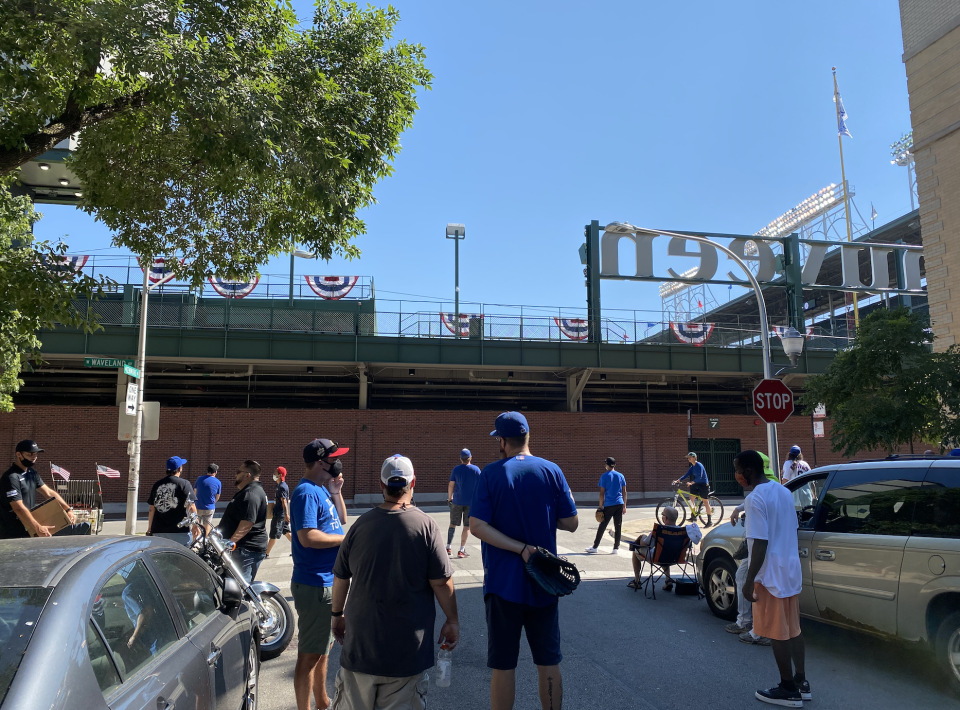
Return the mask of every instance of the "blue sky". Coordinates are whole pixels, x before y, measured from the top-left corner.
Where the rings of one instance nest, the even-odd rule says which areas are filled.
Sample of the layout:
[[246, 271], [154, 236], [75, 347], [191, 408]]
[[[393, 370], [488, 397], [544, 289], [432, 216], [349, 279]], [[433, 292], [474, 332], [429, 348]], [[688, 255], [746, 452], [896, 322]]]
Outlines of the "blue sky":
[[[796, 3], [688, 1], [681, 4], [643, 1], [590, 3], [525, 1], [472, 3], [399, 0], [399, 36], [424, 45], [435, 80], [432, 91], [422, 93], [414, 127], [404, 135], [395, 174], [375, 188], [378, 203], [363, 214], [369, 231], [357, 241], [364, 254], [357, 262], [334, 259], [329, 265], [297, 259], [298, 274], [358, 274], [374, 276], [379, 300], [421, 295], [453, 300], [453, 242], [443, 239], [446, 222], [465, 222], [468, 236], [461, 244], [461, 301], [582, 307], [586, 295], [577, 251], [585, 222], [624, 220], [642, 226], [751, 234], [825, 185], [841, 182], [830, 67], [835, 64], [853, 138], [844, 142], [847, 174], [864, 217], [875, 204], [880, 225], [910, 210], [905, 169], [890, 165], [889, 144], [911, 129], [898, 6], [894, 0]], [[73, 254], [108, 248], [110, 233], [88, 216], [70, 207], [45, 206], [36, 234], [47, 239], [65, 238]], [[603, 308], [660, 310], [655, 285], [604, 281]], [[285, 273], [289, 262], [283, 257], [262, 267], [262, 273]], [[295, 0], [297, 14], [307, 20], [313, 5]], [[661, 253], [656, 263], [659, 272], [668, 265]], [[678, 272], [694, 264], [670, 263]]]

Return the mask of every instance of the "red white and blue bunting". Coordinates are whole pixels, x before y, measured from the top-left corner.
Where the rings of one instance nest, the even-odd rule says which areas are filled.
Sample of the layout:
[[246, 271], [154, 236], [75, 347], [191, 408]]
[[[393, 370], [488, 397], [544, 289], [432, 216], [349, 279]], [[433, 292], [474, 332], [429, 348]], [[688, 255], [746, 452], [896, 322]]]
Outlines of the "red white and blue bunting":
[[[148, 278], [151, 283], [158, 283], [172, 281], [175, 275], [173, 271], [167, 264], [177, 263], [175, 259], [158, 257], [154, 259], [150, 266]], [[143, 270], [143, 264], [138, 256], [138, 262]], [[181, 265], [186, 260], [181, 260]]]
[[588, 321], [584, 319], [567, 319], [553, 317], [563, 335], [572, 340], [585, 340], [588, 336]]
[[305, 276], [306, 281], [312, 290], [319, 296], [324, 299], [331, 300], [337, 300], [342, 298], [348, 294], [357, 283], [360, 277], [358, 276]]
[[208, 280], [216, 292], [223, 297], [228, 298], [242, 299], [253, 291], [259, 282], [259, 276], [255, 276], [252, 281], [235, 281], [212, 276]]
[[680, 342], [700, 347], [710, 338], [715, 324], [711, 323], [702, 323], [692, 322], [686, 323], [674, 322], [670, 322], [670, 327], [675, 336]]
[[[773, 326], [774, 333], [778, 338], [782, 339], [784, 335], [789, 328], [789, 326]], [[805, 328], [805, 339], [811, 338], [814, 334], [812, 325]]]
[[68, 256], [52, 255], [42, 257], [43, 262], [51, 269], [57, 271], [73, 271], [79, 273], [89, 259], [89, 255]]
[[[483, 314], [460, 314], [459, 319], [459, 335], [462, 337], [468, 337], [470, 334], [470, 320], [476, 318], [483, 318]], [[455, 323], [456, 319], [454, 314], [449, 312], [441, 312], [439, 317], [450, 333], [457, 334], [457, 327]]]

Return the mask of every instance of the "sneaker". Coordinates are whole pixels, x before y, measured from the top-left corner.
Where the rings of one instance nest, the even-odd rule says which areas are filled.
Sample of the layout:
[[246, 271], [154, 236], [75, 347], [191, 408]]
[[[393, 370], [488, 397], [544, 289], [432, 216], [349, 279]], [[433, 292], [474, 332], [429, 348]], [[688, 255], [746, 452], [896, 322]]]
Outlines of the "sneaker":
[[805, 680], [799, 682], [795, 681], [801, 696], [803, 700], [808, 701], [812, 700], [812, 695], [810, 686], [809, 681]]
[[771, 646], [771, 640], [768, 638], [760, 636], [754, 636], [750, 631], [738, 635], [741, 642], [754, 645]]
[[751, 630], [752, 624], [745, 627], [741, 627], [738, 623], [734, 622], [725, 626], [725, 630], [729, 633], [740, 635]]
[[768, 689], [756, 691], [755, 697], [764, 702], [785, 707], [803, 707], [803, 701], [799, 690], [786, 690], [780, 685]]
[[598, 552], [597, 548], [590, 546], [592, 547], [585, 548], [585, 553], [586, 552], [590, 554], [594, 554]]
[[712, 516], [709, 516], [708, 514], [706, 525], [708, 528], [712, 526]]
[[452, 548], [451, 546], [447, 546], [446, 549], [448, 556], [452, 556]]
[[468, 557], [468, 553], [465, 551], [466, 550], [462, 548], [458, 551], [457, 556], [459, 558], [464, 558]]
[[615, 555], [619, 555], [620, 553], [619, 549], [618, 548], [614, 548], [611, 553], [611, 554]]

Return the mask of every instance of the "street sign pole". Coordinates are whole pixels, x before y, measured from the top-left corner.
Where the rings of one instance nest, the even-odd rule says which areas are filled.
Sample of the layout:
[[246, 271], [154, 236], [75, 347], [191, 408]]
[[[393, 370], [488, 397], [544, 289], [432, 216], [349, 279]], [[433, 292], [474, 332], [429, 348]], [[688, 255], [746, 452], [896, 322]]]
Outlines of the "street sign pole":
[[152, 260], [141, 259], [144, 266], [144, 275], [141, 296], [141, 311], [137, 366], [140, 372], [140, 380], [138, 389], [133, 436], [131, 441], [133, 450], [130, 459], [127, 490], [127, 497], [125, 531], [125, 535], [135, 535], [137, 522], [139, 481], [143, 420], [143, 403], [145, 384], [145, 350], [147, 331], [147, 309], [148, 305], [150, 264]]

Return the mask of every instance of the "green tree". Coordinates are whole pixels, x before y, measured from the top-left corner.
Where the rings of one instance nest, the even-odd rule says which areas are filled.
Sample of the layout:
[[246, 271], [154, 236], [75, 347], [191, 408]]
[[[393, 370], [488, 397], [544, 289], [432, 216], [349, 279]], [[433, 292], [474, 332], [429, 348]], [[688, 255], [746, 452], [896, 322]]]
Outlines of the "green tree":
[[72, 268], [61, 262], [66, 247], [33, 240], [32, 225], [39, 217], [26, 197], [13, 197], [0, 179], [0, 283], [4, 284], [0, 291], [0, 413], [13, 409], [12, 396], [22, 383], [18, 375], [31, 359], [39, 359], [40, 342], [36, 335], [40, 329], [53, 327], [56, 323], [81, 327], [89, 332], [96, 327], [87, 314], [74, 308], [72, 301], [100, 295], [107, 282], [76, 274]]
[[930, 346], [931, 339], [924, 316], [901, 308], [894, 310], [878, 309], [861, 320], [854, 345], [838, 354], [825, 373], [807, 380], [805, 393], [799, 399], [808, 415], [818, 403], [823, 403], [833, 421], [831, 440], [832, 449], [851, 457], [859, 451], [881, 449], [891, 454], [900, 447], [922, 441], [938, 443], [942, 447], [949, 447], [958, 435], [956, 412], [960, 411], [960, 350], [955, 346], [943, 353], [933, 353]]
[[8, 174], [72, 134], [80, 132], [80, 147], [69, 163], [84, 185], [82, 206], [114, 232], [114, 242], [146, 257], [164, 256], [186, 259], [179, 276], [199, 285], [210, 273], [246, 277], [271, 257], [301, 245], [327, 259], [335, 252], [351, 257], [360, 253], [350, 241], [365, 228], [357, 212], [373, 203], [373, 184], [391, 173], [401, 133], [412, 124], [418, 90], [431, 84], [421, 46], [392, 39], [398, 15], [394, 9], [367, 8], [336, 0], [320, 0], [311, 26], [301, 29], [287, 2], [268, 0], [6, 0], [0, 29], [0, 175]]

